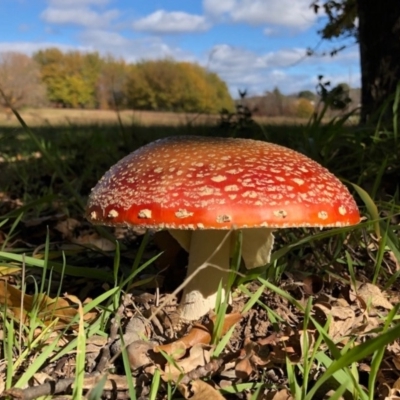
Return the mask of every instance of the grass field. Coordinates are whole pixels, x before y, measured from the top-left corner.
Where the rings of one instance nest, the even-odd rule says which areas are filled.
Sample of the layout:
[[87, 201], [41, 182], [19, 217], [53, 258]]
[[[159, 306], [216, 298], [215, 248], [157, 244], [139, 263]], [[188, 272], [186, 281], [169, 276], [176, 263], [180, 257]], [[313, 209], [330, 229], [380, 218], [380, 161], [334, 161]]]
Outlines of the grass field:
[[[43, 109], [29, 109], [21, 110], [21, 115], [25, 121], [30, 126], [40, 126], [91, 125], [118, 124], [118, 117], [120, 117], [123, 124], [126, 125], [136, 124], [144, 126], [176, 126], [199, 125], [212, 125], [219, 121], [219, 115], [209, 115], [199, 114], [163, 112], [122, 110], [119, 114], [112, 110], [88, 110], [66, 109], [57, 109], [45, 108]], [[308, 120], [300, 118], [270, 117], [257, 117], [255, 121], [265, 124], [305, 124]], [[10, 127], [19, 125], [17, 119], [4, 112], [0, 114], [0, 126]]]
[[[395, 398], [399, 385], [400, 326], [398, 322], [400, 259], [400, 138], [396, 128], [346, 126], [345, 117], [321, 125], [320, 121], [257, 121], [253, 124], [219, 127], [216, 118], [144, 112], [121, 112], [119, 122], [115, 113], [73, 110], [26, 110], [20, 114], [29, 127], [22, 127], [16, 119], [0, 121], [0, 396], [11, 398], [101, 398], [180, 399], [184, 398], [237, 399], [376, 399]], [[155, 139], [173, 135], [192, 135], [254, 138], [278, 143], [301, 151], [328, 168], [346, 183], [356, 199], [363, 219], [356, 227], [325, 230], [290, 229], [277, 232], [271, 263], [255, 271], [240, 270], [234, 283], [235, 293], [232, 308], [218, 307], [214, 316], [206, 316], [195, 326], [178, 324], [176, 301], [159, 308], [182, 285], [188, 254], [167, 234], [92, 226], [83, 216], [89, 191], [109, 167], [131, 151]], [[231, 264], [240, 265], [240, 253], [235, 253]]]

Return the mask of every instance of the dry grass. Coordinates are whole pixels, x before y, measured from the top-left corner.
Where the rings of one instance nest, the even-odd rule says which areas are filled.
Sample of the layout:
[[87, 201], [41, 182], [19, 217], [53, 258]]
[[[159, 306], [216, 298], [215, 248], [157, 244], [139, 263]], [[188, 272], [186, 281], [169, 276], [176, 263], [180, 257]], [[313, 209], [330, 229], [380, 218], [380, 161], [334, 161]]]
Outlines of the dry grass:
[[[101, 125], [114, 124], [118, 124], [118, 113], [112, 110], [91, 110], [69, 109], [58, 109], [45, 108], [41, 109], [25, 109], [20, 111], [21, 116], [29, 126], [41, 126], [90, 125], [97, 124]], [[199, 125], [211, 125], [216, 123], [219, 119], [219, 115], [213, 115], [186, 113], [123, 110], [119, 113], [122, 121], [123, 125], [129, 125], [133, 123], [144, 126], [176, 126]], [[254, 117], [255, 121], [263, 125], [272, 124], [280, 125], [283, 124], [304, 124], [308, 120], [299, 118], [291, 118], [283, 117]], [[3, 110], [0, 114], [0, 126], [19, 126], [17, 119], [12, 115], [8, 114]]]
[[[29, 126], [41, 126], [45, 125], [60, 126], [71, 125], [118, 124], [118, 113], [112, 110], [91, 110], [69, 109], [58, 109], [45, 108], [41, 109], [26, 109], [19, 112]], [[192, 124], [208, 124], [216, 122], [217, 116], [209, 115], [160, 112], [123, 110], [119, 114], [123, 124], [128, 125], [134, 123], [146, 126], [159, 125], [174, 126]], [[13, 115], [9, 120], [3, 112], [0, 116], [0, 126], [18, 126], [18, 122]]]

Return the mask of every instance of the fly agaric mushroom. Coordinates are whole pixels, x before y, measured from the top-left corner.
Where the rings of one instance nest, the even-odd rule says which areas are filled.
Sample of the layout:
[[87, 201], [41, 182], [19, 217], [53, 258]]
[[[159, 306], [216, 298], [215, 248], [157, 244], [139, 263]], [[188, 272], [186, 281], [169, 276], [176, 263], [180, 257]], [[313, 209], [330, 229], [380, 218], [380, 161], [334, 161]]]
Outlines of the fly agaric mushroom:
[[232, 240], [225, 240], [228, 231], [242, 230], [242, 256], [247, 269], [268, 264], [273, 241], [272, 231], [279, 228], [300, 227], [340, 227], [359, 223], [360, 217], [355, 201], [345, 186], [325, 168], [302, 154], [279, 145], [248, 139], [217, 138], [182, 136], [158, 140], [138, 149], [115, 164], [102, 178], [92, 190], [87, 207], [87, 217], [92, 223], [114, 226], [120, 225], [137, 226], [154, 230], [167, 229], [189, 253], [188, 276], [203, 267], [185, 287], [181, 301], [181, 317], [185, 320], [196, 320], [214, 308], [220, 281], [223, 289], [228, 277]]

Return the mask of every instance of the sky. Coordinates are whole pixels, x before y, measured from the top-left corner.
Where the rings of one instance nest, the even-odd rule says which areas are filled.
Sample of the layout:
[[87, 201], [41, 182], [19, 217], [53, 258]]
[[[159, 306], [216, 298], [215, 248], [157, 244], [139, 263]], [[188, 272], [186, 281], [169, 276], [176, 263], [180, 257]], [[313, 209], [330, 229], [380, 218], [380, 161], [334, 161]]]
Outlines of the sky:
[[355, 43], [335, 57], [323, 56], [305, 57], [306, 49], [317, 47], [318, 52], [331, 49], [335, 44], [327, 42], [321, 43], [317, 32], [324, 24], [324, 16], [316, 16], [310, 6], [311, 0], [0, 0], [0, 51], [17, 51], [31, 55], [35, 51], [55, 46], [63, 50], [97, 51], [104, 55], [110, 54], [129, 62], [170, 57], [176, 60], [196, 62], [219, 75], [227, 84], [233, 96], [237, 97], [238, 90], [247, 90], [248, 95], [260, 95], [277, 87], [285, 94], [297, 93], [302, 90], [315, 90], [318, 75], [322, 75], [333, 84], [345, 82], [352, 87], [360, 87], [359, 51]]

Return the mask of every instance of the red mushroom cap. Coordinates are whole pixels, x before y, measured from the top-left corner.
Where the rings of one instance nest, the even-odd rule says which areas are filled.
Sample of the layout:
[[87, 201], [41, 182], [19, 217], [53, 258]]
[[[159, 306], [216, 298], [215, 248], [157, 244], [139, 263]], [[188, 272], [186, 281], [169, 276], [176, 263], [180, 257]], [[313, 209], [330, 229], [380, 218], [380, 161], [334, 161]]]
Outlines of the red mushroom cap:
[[114, 225], [125, 224], [157, 229], [167, 228], [182, 229], [221, 229], [263, 227], [277, 228], [288, 227], [339, 227], [359, 223], [360, 217], [356, 203], [346, 187], [326, 169], [314, 161], [295, 151], [275, 144], [247, 139], [217, 138], [182, 136], [158, 140], [138, 149], [121, 160], [108, 171], [93, 189], [88, 202], [87, 217], [92, 223]]

